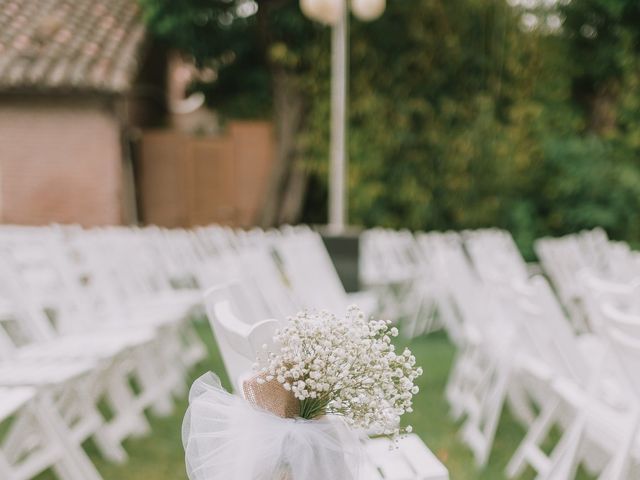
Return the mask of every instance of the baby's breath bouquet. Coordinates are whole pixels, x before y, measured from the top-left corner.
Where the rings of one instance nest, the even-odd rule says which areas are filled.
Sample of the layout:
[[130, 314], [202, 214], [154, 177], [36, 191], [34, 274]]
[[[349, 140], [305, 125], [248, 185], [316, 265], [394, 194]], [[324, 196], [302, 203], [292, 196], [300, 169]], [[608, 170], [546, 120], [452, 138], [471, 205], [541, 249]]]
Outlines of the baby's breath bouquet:
[[397, 328], [391, 326], [389, 321], [377, 320], [368, 320], [358, 307], [351, 306], [344, 317], [338, 317], [326, 311], [316, 312], [303, 311], [288, 319], [286, 326], [276, 332], [274, 339], [280, 349], [268, 352], [266, 364], [259, 368], [260, 376], [257, 383], [270, 383], [276, 381], [299, 401], [299, 418], [312, 419], [329, 414], [341, 416], [349, 426], [372, 431], [377, 434], [396, 436], [404, 431], [409, 433], [412, 427], [400, 428], [400, 417], [406, 412], [412, 412], [412, 396], [419, 392], [414, 380], [423, 373], [409, 349], [397, 354], [391, 339], [399, 334]]
[[349, 308], [344, 317], [337, 317], [327, 312], [302, 312], [289, 319], [283, 328], [277, 332], [272, 347], [265, 346], [256, 374], [242, 382], [243, 396], [231, 395], [223, 389], [217, 376], [209, 372], [195, 381], [190, 393], [190, 404], [182, 427], [189, 480], [328, 480], [355, 480], [361, 477], [359, 467], [365, 461], [359, 429], [391, 436], [400, 435], [400, 416], [412, 410], [412, 397], [419, 391], [414, 381], [422, 373], [409, 349], [397, 354], [391, 339], [399, 333], [388, 321], [368, 320], [356, 306]]

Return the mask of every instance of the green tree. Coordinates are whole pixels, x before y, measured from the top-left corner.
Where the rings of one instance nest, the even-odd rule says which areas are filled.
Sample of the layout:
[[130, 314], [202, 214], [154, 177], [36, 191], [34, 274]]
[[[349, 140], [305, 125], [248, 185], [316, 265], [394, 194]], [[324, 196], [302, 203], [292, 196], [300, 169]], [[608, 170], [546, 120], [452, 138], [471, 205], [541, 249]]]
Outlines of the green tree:
[[567, 47], [566, 61], [571, 65], [572, 91], [574, 101], [584, 109], [587, 120], [587, 127], [590, 131], [600, 134], [609, 133], [617, 127], [620, 119], [618, 113], [621, 94], [624, 90], [627, 77], [632, 69], [637, 76], [637, 57], [640, 52], [640, 4], [633, 0], [581, 0], [570, 2], [560, 8], [565, 18], [562, 38]]
[[[391, 0], [384, 15], [373, 23], [352, 22], [349, 121], [349, 201], [352, 224], [417, 229], [457, 229], [496, 226], [510, 229], [529, 258], [533, 255], [532, 241], [543, 235], [558, 235], [601, 224], [615, 238], [636, 242], [640, 235], [640, 178], [638, 156], [640, 141], [639, 5], [633, 0], [571, 0], [549, 10], [534, 10], [539, 26], [523, 28], [523, 15], [533, 14], [502, 0]], [[184, 0], [142, 0], [153, 30], [203, 63], [212, 62], [220, 76], [207, 92], [215, 107], [231, 115], [249, 112], [273, 113], [279, 134], [280, 151], [270, 203], [265, 210], [264, 225], [295, 220], [303, 188], [309, 178], [303, 221], [326, 222], [326, 189], [329, 129], [329, 40], [327, 30], [302, 17], [295, 0], [259, 0], [257, 14], [243, 17], [240, 0]], [[564, 19], [561, 28], [548, 28], [545, 14]]]
[[192, 55], [199, 66], [211, 66], [217, 73], [218, 78], [212, 85], [199, 87], [206, 91], [210, 103], [223, 113], [235, 116], [273, 116], [276, 132], [278, 150], [267, 197], [259, 222], [266, 226], [294, 220], [298, 213], [306, 181], [304, 170], [299, 167], [301, 153], [298, 143], [299, 132], [304, 128], [309, 97], [304, 90], [304, 77], [313, 73], [319, 57], [326, 56], [328, 50], [315, 47], [319, 44], [328, 45], [326, 31], [303, 17], [296, 2], [290, 0], [198, 0], [140, 0], [147, 24], [156, 35], [170, 45]]

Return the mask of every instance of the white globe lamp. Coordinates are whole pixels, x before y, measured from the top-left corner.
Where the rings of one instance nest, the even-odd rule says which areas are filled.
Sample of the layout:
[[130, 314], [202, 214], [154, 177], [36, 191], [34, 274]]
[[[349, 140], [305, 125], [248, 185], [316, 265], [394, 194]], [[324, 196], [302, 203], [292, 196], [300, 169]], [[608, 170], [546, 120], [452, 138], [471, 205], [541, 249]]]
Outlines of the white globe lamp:
[[333, 26], [340, 20], [344, 9], [344, 2], [347, 0], [300, 0], [300, 7], [304, 15], [311, 19], [323, 24]]
[[351, 0], [351, 10], [355, 17], [362, 21], [372, 21], [380, 17], [383, 13], [386, 7], [386, 0]]

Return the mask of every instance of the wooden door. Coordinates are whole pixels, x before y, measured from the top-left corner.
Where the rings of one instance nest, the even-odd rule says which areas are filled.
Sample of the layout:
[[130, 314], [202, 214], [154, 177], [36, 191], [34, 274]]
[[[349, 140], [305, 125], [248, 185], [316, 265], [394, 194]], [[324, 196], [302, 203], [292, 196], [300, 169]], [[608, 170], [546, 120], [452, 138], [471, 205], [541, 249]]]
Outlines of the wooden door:
[[144, 223], [171, 227], [203, 225], [214, 223], [246, 227], [253, 225], [263, 203], [274, 155], [272, 128], [268, 122], [232, 122], [224, 135], [199, 137], [169, 130], [153, 130], [144, 132], [142, 137], [138, 177], [140, 207], [140, 215]]

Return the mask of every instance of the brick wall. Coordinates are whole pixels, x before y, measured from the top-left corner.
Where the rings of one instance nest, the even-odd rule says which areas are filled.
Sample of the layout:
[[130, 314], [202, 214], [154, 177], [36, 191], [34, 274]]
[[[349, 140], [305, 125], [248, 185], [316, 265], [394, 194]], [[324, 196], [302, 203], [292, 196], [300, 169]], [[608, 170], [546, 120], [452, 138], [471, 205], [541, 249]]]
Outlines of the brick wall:
[[44, 224], [52, 222], [75, 223], [86, 225], [116, 224], [122, 222], [122, 179], [121, 162], [122, 154], [118, 122], [105, 103], [89, 99], [20, 97], [0, 100], [0, 219], [6, 223], [29, 224]]

